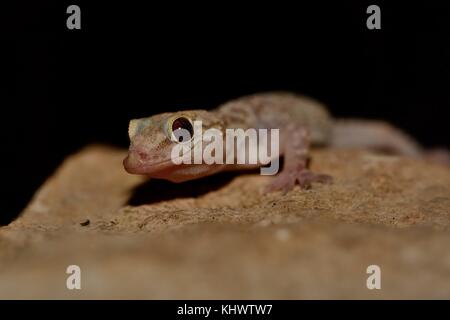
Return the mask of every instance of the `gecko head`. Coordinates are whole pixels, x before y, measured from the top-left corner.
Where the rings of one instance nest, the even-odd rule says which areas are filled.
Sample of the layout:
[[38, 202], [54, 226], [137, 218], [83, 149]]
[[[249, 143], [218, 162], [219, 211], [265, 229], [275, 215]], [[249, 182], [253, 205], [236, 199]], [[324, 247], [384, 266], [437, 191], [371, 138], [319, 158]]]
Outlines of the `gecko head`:
[[193, 110], [171, 113], [164, 113], [145, 118], [130, 120], [128, 132], [130, 142], [129, 153], [123, 162], [125, 170], [129, 173], [146, 175], [152, 178], [160, 178], [176, 182], [180, 182], [193, 179], [212, 174], [220, 170], [221, 165], [211, 164], [194, 164], [192, 158], [191, 164], [176, 164], [177, 160], [172, 158], [172, 150], [180, 144], [193, 155], [194, 148], [197, 143], [194, 134], [197, 134], [197, 121], [201, 121], [201, 125], [202, 131], [213, 128], [220, 130], [223, 133], [225, 129], [221, 120], [213, 113], [203, 110]]

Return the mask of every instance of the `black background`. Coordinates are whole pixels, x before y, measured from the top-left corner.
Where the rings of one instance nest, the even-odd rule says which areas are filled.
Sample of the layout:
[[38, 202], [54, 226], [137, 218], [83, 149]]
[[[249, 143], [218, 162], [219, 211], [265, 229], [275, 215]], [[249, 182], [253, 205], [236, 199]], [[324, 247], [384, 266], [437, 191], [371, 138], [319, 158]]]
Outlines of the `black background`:
[[[382, 118], [400, 126], [427, 146], [450, 146], [448, 83], [450, 75], [449, 14], [447, 6], [431, 2], [401, 4], [357, 1], [301, 2], [294, 5], [278, 1], [266, 2], [182, 2], [147, 3], [82, 1], [54, 3], [37, 1], [16, 7], [18, 21], [13, 34], [15, 45], [15, 77], [11, 103], [4, 108], [2, 134], [4, 145], [2, 151], [4, 196], [7, 200], [0, 217], [0, 224], [6, 224], [21, 211], [35, 191], [67, 155], [90, 143], [99, 142], [126, 147], [128, 122], [130, 118], [147, 116], [164, 111], [194, 108], [210, 109], [227, 100], [241, 95], [267, 90], [291, 90], [310, 95], [326, 103], [335, 116], [346, 117]], [[378, 4], [381, 8], [382, 30], [366, 29], [366, 9], [369, 4]], [[81, 9], [81, 30], [67, 30], [66, 25], [66, 7], [77, 3]]]
[[[0, 301], [1, 310], [10, 310], [19, 316], [28, 316], [30, 310], [39, 313], [46, 313], [48, 319], [60, 319], [62, 312], [69, 310], [73, 319], [85, 317], [86, 313], [116, 318], [140, 317], [144, 314], [151, 314], [154, 318], [175, 319], [198, 319], [199, 315], [178, 315], [177, 311], [186, 304], [188, 306], [199, 306], [210, 307], [221, 311], [221, 305], [264, 304], [272, 304], [271, 314], [259, 315], [247, 315], [211, 313], [207, 319], [286, 319], [299, 318], [306, 315], [313, 315], [318, 317], [341, 316], [347, 319], [360, 319], [362, 314], [367, 319], [380, 319], [389, 314], [395, 317], [405, 317], [422, 316], [426, 318], [430, 310], [442, 310], [443, 314], [448, 306], [448, 301], [424, 300], [417, 301], [413, 300], [396, 301], [386, 300], [359, 300], [355, 301], [343, 300], [246, 300], [244, 304], [242, 300], [124, 300], [105, 301], [93, 300], [43, 300], [39, 301], [29, 300], [20, 301], [14, 300]], [[48, 312], [49, 309], [58, 312]]]

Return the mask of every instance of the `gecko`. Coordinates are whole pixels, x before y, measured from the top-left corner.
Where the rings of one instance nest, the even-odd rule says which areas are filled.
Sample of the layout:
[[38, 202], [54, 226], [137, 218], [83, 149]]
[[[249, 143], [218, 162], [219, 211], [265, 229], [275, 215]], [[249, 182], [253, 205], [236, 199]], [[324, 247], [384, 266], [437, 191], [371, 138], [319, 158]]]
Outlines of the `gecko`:
[[227, 102], [210, 111], [200, 109], [175, 112], [168, 112], [129, 121], [128, 133], [130, 142], [128, 154], [123, 163], [125, 170], [131, 174], [145, 175], [151, 178], [165, 179], [174, 182], [182, 182], [207, 176], [226, 170], [248, 169], [249, 165], [223, 164], [174, 164], [171, 159], [171, 149], [179, 142], [174, 135], [178, 130], [185, 130], [193, 135], [193, 121], [202, 121], [202, 126], [206, 129], [215, 128], [225, 135], [226, 128], [239, 128], [243, 129], [254, 128], [279, 129], [279, 154], [283, 159], [283, 168], [265, 188], [265, 192], [283, 191], [285, 193], [298, 185], [302, 188], [309, 188], [314, 183], [332, 183], [332, 177], [325, 173], [312, 172], [309, 168], [311, 147], [364, 148], [392, 153], [415, 158], [421, 158], [450, 165], [450, 153], [445, 150], [437, 150], [428, 152], [418, 143], [406, 133], [381, 120], [335, 119], [331, 116], [326, 106], [313, 98], [289, 92], [265, 92], [244, 96]]

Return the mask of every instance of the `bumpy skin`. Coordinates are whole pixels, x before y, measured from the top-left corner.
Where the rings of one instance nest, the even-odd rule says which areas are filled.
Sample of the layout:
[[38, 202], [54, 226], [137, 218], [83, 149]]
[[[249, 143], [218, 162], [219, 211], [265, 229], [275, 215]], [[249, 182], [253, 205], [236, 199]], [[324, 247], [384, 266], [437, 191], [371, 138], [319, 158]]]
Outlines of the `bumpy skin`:
[[270, 192], [280, 190], [286, 192], [293, 188], [297, 183], [304, 188], [309, 187], [312, 182], [331, 182], [331, 177], [326, 175], [312, 173], [307, 168], [310, 144], [323, 145], [329, 143], [332, 130], [332, 120], [324, 105], [310, 98], [289, 93], [279, 92], [281, 93], [265, 93], [248, 96], [227, 103], [218, 108], [217, 112], [224, 120], [228, 128], [255, 128], [280, 129], [280, 155], [284, 156], [285, 163], [283, 169], [264, 190]]
[[[270, 92], [246, 96], [223, 104], [213, 111], [195, 110], [159, 114], [154, 116], [130, 121], [129, 127], [130, 147], [128, 156], [124, 161], [124, 167], [129, 173], [146, 175], [153, 178], [159, 178], [179, 182], [195, 179], [225, 170], [246, 169], [249, 165], [203, 164], [187, 164], [175, 165], [171, 160], [171, 150], [176, 143], [170, 139], [170, 127], [173, 120], [181, 117], [189, 119], [193, 122], [200, 119], [203, 123], [203, 130], [214, 128], [220, 130], [225, 138], [225, 128], [280, 129], [280, 155], [284, 155], [284, 168], [267, 187], [265, 191], [288, 191], [297, 184], [305, 188], [310, 186], [312, 182], [330, 182], [332, 177], [310, 172], [307, 167], [310, 144], [324, 146], [370, 148], [415, 157], [421, 157], [425, 154], [420, 146], [403, 132], [383, 122], [354, 120], [333, 121], [324, 105], [310, 98], [286, 92]], [[450, 161], [450, 155], [445, 151], [433, 157]]]
[[317, 101], [307, 97], [285, 92], [278, 92], [276, 93], [264, 93], [247, 96], [225, 103], [214, 111], [225, 123], [228, 128], [281, 128], [285, 128], [289, 125], [293, 125], [297, 128], [305, 128], [309, 131], [311, 138], [311, 142], [316, 145], [323, 145], [328, 143], [332, 129], [332, 120], [325, 106]]

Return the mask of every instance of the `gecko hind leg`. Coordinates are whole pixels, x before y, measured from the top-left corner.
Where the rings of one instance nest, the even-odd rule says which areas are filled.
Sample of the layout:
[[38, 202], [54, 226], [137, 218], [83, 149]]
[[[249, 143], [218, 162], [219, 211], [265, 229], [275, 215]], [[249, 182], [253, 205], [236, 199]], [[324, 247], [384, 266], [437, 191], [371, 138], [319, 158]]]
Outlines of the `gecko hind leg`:
[[310, 171], [308, 167], [310, 140], [309, 134], [307, 128], [296, 128], [290, 125], [286, 130], [284, 137], [285, 144], [284, 147], [284, 168], [265, 189], [265, 193], [278, 191], [282, 191], [285, 193], [293, 189], [297, 184], [304, 189], [311, 187], [311, 184], [315, 182], [324, 183], [328, 183], [332, 181], [332, 177], [325, 174], [318, 174]]

